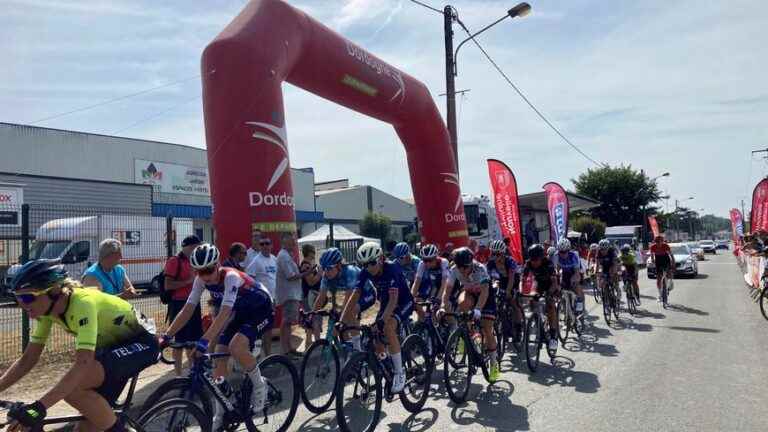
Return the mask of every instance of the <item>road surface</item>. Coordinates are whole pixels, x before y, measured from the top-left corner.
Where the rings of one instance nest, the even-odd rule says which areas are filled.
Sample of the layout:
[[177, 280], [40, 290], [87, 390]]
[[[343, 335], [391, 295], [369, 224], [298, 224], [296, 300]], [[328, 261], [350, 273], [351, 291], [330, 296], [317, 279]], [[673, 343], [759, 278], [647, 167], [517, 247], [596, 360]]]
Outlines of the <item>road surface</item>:
[[[670, 298], [673, 308], [665, 311], [655, 300], [655, 282], [641, 273], [642, 314], [632, 318], [624, 313], [620, 324], [609, 328], [602, 319], [601, 308], [589, 298], [587, 306], [590, 311], [589, 324], [581, 341], [572, 340], [558, 351], [557, 367], [544, 362], [534, 376], [530, 374], [522, 361], [511, 353], [502, 364], [502, 381], [488, 388], [479, 373], [475, 378], [469, 401], [459, 407], [449, 401], [442, 383], [442, 366], [435, 372], [432, 392], [423, 412], [411, 416], [398, 401], [383, 404], [383, 417], [377, 430], [386, 431], [484, 431], [652, 431], [768, 431], [768, 415], [765, 410], [768, 403], [768, 323], [750, 300], [732, 254], [723, 251], [700, 263], [700, 276], [696, 279], [677, 280]], [[302, 405], [290, 430], [307, 431], [337, 431], [334, 410], [314, 417]]]

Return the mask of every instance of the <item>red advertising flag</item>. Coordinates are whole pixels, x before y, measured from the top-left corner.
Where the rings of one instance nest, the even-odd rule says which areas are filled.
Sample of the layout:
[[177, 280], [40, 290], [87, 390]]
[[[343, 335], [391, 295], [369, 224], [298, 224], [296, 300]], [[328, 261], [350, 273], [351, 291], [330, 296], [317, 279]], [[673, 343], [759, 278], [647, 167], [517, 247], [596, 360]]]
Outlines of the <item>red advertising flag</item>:
[[652, 231], [654, 238], [660, 235], [660, 233], [657, 221], [654, 215], [650, 215], [652, 216], [648, 216], [648, 219], [649, 225]]
[[500, 161], [495, 159], [488, 159], [488, 163], [489, 175], [493, 200], [498, 220], [503, 237], [509, 239], [509, 247], [512, 258], [519, 263], [523, 262], [521, 227], [519, 208], [517, 185], [514, 175], [507, 165]]
[[752, 206], [750, 220], [750, 232], [755, 232], [759, 230], [768, 232], [768, 177], [759, 182], [754, 189], [752, 199]]
[[550, 240], [555, 244], [560, 240], [567, 237], [568, 225], [569, 203], [565, 189], [557, 183], [551, 182], [544, 185], [543, 188], [546, 192], [550, 223]]
[[730, 217], [732, 224], [732, 237], [734, 244], [734, 254], [738, 256], [739, 252], [741, 248], [741, 239], [744, 234], [743, 221], [743, 217], [741, 213], [738, 209], [730, 209]]

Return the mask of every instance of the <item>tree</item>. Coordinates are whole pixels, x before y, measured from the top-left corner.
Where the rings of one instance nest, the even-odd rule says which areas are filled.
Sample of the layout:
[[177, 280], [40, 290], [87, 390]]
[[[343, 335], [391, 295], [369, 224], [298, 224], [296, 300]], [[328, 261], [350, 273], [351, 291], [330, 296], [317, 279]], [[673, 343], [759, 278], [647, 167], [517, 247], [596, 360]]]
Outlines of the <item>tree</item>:
[[369, 212], [364, 217], [359, 224], [361, 233], [363, 236], [380, 239], [384, 245], [385, 244], [390, 235], [391, 225], [391, 219], [379, 213]]
[[577, 193], [590, 197], [601, 202], [600, 206], [587, 211], [590, 215], [604, 222], [609, 226], [624, 225], [645, 225], [644, 215], [653, 214], [657, 208], [650, 206], [660, 199], [660, 192], [655, 181], [651, 181], [642, 171], [638, 171], [629, 166], [622, 166], [616, 167], [607, 166], [595, 169], [590, 169], [572, 181]]
[[571, 220], [570, 225], [572, 230], [583, 233], [587, 235], [587, 241], [590, 243], [595, 243], [604, 237], [606, 227], [605, 223], [597, 219], [587, 216], [581, 216]]

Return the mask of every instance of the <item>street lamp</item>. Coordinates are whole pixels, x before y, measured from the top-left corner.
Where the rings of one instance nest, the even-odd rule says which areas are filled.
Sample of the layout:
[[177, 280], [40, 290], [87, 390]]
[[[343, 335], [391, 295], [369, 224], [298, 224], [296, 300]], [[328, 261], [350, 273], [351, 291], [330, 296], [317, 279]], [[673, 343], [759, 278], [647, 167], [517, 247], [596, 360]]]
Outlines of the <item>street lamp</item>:
[[531, 7], [527, 2], [522, 2], [507, 11], [505, 15], [462, 41], [454, 52], [453, 45], [453, 23], [455, 19], [462, 27], [466, 28], [459, 19], [455, 8], [449, 5], [443, 8], [445, 40], [446, 74], [447, 116], [447, 126], [453, 151], [458, 175], [459, 162], [458, 157], [458, 149], [456, 109], [456, 101], [455, 78], [457, 75], [457, 67], [456, 60], [459, 50], [467, 41], [472, 40], [477, 36], [504, 20], [508, 18], [523, 17], [527, 15], [531, 12]]
[[688, 201], [692, 200], [695, 198], [692, 196], [681, 200], [675, 200], [675, 208], [674, 213], [675, 215], [676, 229], [675, 229], [677, 238], [679, 241], [679, 216], [678, 212], [679, 208], [679, 204]]

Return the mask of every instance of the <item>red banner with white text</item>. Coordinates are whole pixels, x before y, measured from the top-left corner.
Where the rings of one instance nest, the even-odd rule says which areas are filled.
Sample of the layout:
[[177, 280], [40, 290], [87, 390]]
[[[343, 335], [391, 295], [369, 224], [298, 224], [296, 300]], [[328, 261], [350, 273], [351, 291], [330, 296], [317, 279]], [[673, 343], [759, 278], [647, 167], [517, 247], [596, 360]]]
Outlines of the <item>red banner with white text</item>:
[[652, 216], [648, 216], [648, 221], [654, 238], [655, 238], [660, 235], [660, 233], [657, 221], [655, 217], [656, 216], [650, 215]]
[[763, 231], [768, 232], [768, 177], [759, 182], [754, 189], [752, 197], [752, 206], [750, 220], [750, 232]]
[[543, 188], [546, 192], [550, 223], [550, 240], [554, 246], [560, 239], [567, 238], [568, 227], [569, 203], [566, 192], [562, 186], [557, 183], [551, 182], [544, 185]]
[[492, 159], [488, 159], [489, 179], [490, 179], [492, 195], [497, 217], [503, 237], [509, 239], [509, 248], [512, 258], [519, 263], [523, 262], [521, 227], [517, 185], [514, 175], [507, 165], [498, 160]]

